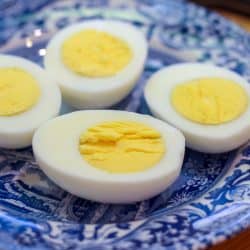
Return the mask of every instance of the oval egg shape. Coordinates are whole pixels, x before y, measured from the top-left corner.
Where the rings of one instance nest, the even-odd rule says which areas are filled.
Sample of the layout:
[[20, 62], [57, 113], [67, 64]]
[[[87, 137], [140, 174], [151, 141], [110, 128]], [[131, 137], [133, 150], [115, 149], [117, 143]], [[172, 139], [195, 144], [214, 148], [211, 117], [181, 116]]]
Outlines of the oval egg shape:
[[61, 95], [58, 86], [52, 81], [41, 67], [23, 58], [9, 55], [0, 55], [0, 147], [9, 148], [23, 148], [31, 145], [34, 132], [43, 122], [58, 115], [61, 104]]
[[91, 20], [69, 26], [57, 33], [48, 44], [44, 61], [45, 68], [50, 76], [58, 83], [61, 89], [64, 100], [73, 107], [80, 109], [92, 109], [96, 108], [107, 107], [117, 103], [127, 96], [134, 86], [142, 73], [147, 55], [147, 42], [142, 32], [132, 25], [121, 21], [101, 20]]
[[180, 172], [183, 160], [185, 148], [185, 139], [181, 132], [165, 123], [150, 116], [124, 111], [100, 110], [94, 110], [92, 111], [78, 111], [58, 117], [47, 122], [37, 130], [33, 139], [33, 151], [38, 164], [46, 174], [50, 178], [61, 187], [71, 193], [84, 198], [96, 201], [108, 203], [129, 203], [147, 199], [160, 193], [173, 183], [178, 176]]
[[246, 80], [236, 73], [227, 69], [209, 64], [195, 63], [183, 63], [170, 66], [162, 69], [154, 74], [148, 81], [145, 87], [144, 93], [146, 101], [152, 113], [157, 117], [169, 123], [182, 131], [185, 136], [187, 142], [187, 146], [198, 151], [209, 153], [220, 153], [232, 150], [247, 142], [250, 137], [250, 108], [249, 104], [250, 96], [250, 87]]

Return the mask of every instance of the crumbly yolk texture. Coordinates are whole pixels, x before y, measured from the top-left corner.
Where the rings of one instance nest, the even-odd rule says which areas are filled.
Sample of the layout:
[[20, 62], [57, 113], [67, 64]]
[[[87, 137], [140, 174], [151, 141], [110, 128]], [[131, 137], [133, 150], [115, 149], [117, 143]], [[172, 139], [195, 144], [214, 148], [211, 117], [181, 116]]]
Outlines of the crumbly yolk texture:
[[87, 29], [74, 34], [74, 35], [65, 40], [62, 46], [61, 52], [63, 63], [72, 71], [83, 76], [90, 77], [105, 77], [112, 76], [116, 74], [128, 65], [131, 60], [133, 55], [132, 51], [126, 42], [120, 39], [105, 32], [98, 31], [93, 29]]
[[0, 116], [11, 116], [19, 114], [28, 110], [37, 103], [40, 96], [40, 89], [34, 77], [26, 71], [19, 68], [1, 68], [0, 71]]
[[113, 173], [128, 173], [142, 171], [152, 167], [160, 161], [166, 151], [165, 144], [161, 135], [157, 130], [141, 123], [126, 121], [113, 121], [99, 124], [90, 128], [81, 135], [79, 147], [80, 152], [84, 160], [85, 160], [92, 166], [105, 171]]
[[229, 79], [217, 78], [200, 78], [202, 79], [197, 79], [178, 85], [173, 89], [171, 97], [172, 104], [175, 109], [178, 112], [186, 118], [197, 123], [211, 125], [217, 125], [231, 121], [237, 118], [246, 111], [248, 104], [248, 95], [242, 86]]

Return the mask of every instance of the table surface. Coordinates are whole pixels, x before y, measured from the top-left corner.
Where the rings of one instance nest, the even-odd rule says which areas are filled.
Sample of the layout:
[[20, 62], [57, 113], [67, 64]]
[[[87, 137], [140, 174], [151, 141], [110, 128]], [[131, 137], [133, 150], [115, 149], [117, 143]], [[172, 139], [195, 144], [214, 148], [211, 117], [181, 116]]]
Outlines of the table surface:
[[[250, 250], [250, 229], [249, 229], [235, 236], [228, 240], [208, 249], [209, 250]], [[215, 9], [216, 11], [230, 19], [237, 23], [246, 30], [250, 32], [250, 16], [246, 16], [219, 9]]]
[[250, 32], [250, 16], [242, 15], [235, 13], [230, 12], [225, 10], [219, 9], [215, 9], [215, 11], [219, 12], [221, 14], [229, 19], [230, 19], [240, 25], [241, 27]]

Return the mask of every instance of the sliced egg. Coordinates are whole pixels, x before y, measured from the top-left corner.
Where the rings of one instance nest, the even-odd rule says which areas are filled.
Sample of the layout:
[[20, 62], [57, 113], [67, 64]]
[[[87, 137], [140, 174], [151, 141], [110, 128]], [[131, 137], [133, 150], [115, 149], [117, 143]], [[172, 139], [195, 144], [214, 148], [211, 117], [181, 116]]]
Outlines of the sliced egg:
[[36, 132], [33, 139], [33, 151], [38, 164], [42, 169], [53, 181], [66, 190], [78, 196], [96, 201], [111, 203], [129, 203], [147, 199], [165, 190], [178, 177], [182, 165], [185, 147], [185, 139], [181, 132], [167, 124], [150, 116], [123, 111], [101, 110], [94, 110], [92, 111], [78, 111], [58, 117], [49, 121], [39, 128]]
[[191, 148], [202, 152], [213, 153], [219, 153], [229, 151], [234, 149], [245, 143], [250, 137], [250, 109], [249, 105], [250, 89], [249, 85], [246, 80], [239, 75], [229, 70], [209, 64], [189, 63], [184, 63], [167, 67], [157, 72], [149, 79], [145, 88], [145, 99], [152, 113], [157, 117], [168, 122], [182, 131], [186, 137], [187, 145]]
[[33, 133], [44, 121], [56, 116], [59, 112], [61, 101], [61, 95], [59, 89], [47, 75], [43, 69], [37, 65], [25, 59], [14, 56], [4, 55], [0, 55], [0, 147], [9, 148], [22, 148], [31, 145]]
[[136, 83], [144, 67], [145, 60], [147, 55], [147, 43], [145, 38], [142, 33], [130, 24], [116, 21], [92, 20], [70, 26], [62, 30], [54, 36], [48, 45], [44, 62], [45, 67], [50, 76], [58, 83], [61, 89], [63, 97], [67, 103], [76, 108], [97, 108], [110, 106], [118, 102], [125, 97], [129, 93]]

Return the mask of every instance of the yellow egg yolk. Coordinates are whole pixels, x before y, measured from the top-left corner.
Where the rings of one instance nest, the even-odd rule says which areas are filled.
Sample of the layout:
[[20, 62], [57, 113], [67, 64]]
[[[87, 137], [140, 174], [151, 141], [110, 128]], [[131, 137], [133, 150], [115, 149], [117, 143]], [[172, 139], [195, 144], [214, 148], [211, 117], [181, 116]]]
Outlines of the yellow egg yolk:
[[160, 161], [166, 150], [163, 139], [160, 133], [154, 129], [141, 123], [126, 121], [113, 121], [99, 124], [90, 128], [81, 135], [80, 140], [79, 149], [82, 156], [90, 165], [99, 169], [113, 173], [126, 173], [142, 171], [152, 167]]
[[36, 81], [32, 75], [22, 69], [18, 68], [9, 68], [0, 68], [0, 116], [11, 116], [19, 114], [28, 110], [34, 105], [36, 104], [40, 96], [40, 89]]
[[120, 39], [105, 32], [98, 31], [93, 29], [87, 29], [76, 33], [64, 41], [61, 49], [61, 53], [63, 62], [68, 68], [74, 72], [83, 76], [90, 77], [104, 77], [113, 76], [127, 66], [132, 58], [132, 52], [127, 43]]
[[240, 84], [238, 84], [231, 80], [220, 78], [200, 78], [202, 79], [197, 79], [178, 85], [173, 89], [171, 97], [172, 104], [176, 111], [178, 112], [186, 118], [197, 123], [212, 125], [220, 124], [231, 121], [239, 117], [243, 113], [244, 113], [248, 105], [248, 97], [246, 92]]

